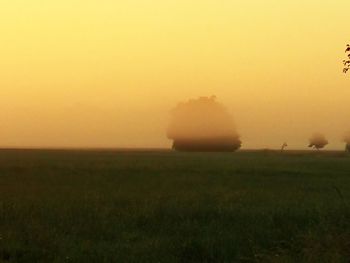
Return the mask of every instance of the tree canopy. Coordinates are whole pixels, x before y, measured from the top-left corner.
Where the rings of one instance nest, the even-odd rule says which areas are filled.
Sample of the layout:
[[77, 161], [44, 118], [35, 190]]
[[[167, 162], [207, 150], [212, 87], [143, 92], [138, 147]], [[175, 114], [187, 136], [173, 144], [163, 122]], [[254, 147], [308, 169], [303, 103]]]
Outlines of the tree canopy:
[[318, 150], [324, 148], [328, 143], [328, 141], [323, 134], [318, 133], [314, 133], [309, 140], [309, 145], [308, 147], [317, 149]]
[[178, 150], [191, 151], [234, 151], [241, 147], [241, 142], [234, 123], [233, 117], [222, 104], [217, 102], [215, 96], [210, 97], [201, 97], [197, 99], [192, 99], [186, 102], [178, 104], [171, 112], [171, 121], [168, 128], [167, 133], [168, 138], [173, 140], [173, 148]]
[[347, 44], [347, 46], [345, 52], [347, 54], [347, 58], [344, 60], [343, 61], [344, 66], [343, 71], [345, 73], [347, 73], [350, 68], [350, 44]]

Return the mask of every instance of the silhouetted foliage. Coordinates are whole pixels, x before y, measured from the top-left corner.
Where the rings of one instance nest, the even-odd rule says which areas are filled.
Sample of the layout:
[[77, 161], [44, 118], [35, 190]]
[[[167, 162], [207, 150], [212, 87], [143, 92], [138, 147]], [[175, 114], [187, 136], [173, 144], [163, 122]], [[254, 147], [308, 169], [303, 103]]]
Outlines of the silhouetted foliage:
[[323, 134], [318, 133], [314, 133], [309, 140], [309, 145], [308, 147], [317, 149], [318, 150], [324, 148], [328, 143], [328, 141]]
[[350, 131], [348, 132], [344, 135], [343, 140], [346, 144], [345, 149], [345, 151], [350, 152]]
[[201, 97], [197, 99], [192, 99], [184, 103], [178, 104], [176, 108], [171, 111], [171, 121], [167, 131], [168, 138], [173, 140], [173, 149], [183, 151], [235, 151], [241, 147], [241, 142], [237, 133], [232, 116], [223, 105], [217, 102], [215, 96], [210, 97]]
[[173, 149], [181, 151], [202, 151], [211, 152], [209, 151], [215, 152], [219, 151], [224, 152], [229, 152], [238, 150], [241, 146], [241, 141], [236, 135], [231, 137], [224, 137], [197, 139], [175, 139], [173, 145]]
[[345, 51], [345, 52], [347, 55], [347, 59], [343, 60], [344, 67], [343, 70], [344, 73], [347, 73], [350, 68], [350, 46], [348, 43]]
[[350, 153], [350, 143], [347, 143], [345, 149], [346, 151]]
[[281, 151], [284, 151], [285, 148], [289, 146], [288, 145], [286, 142], [284, 142], [281, 147]]

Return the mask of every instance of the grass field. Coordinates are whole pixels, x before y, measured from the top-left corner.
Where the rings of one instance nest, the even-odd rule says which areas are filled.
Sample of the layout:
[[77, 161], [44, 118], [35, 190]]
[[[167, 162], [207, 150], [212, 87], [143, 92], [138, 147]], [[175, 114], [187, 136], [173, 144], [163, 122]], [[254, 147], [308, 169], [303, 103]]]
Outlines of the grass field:
[[307, 152], [253, 152], [221, 153], [177, 153], [169, 151], [130, 152], [103, 151], [1, 150], [0, 155], [0, 262], [350, 262], [350, 157], [342, 153], [332, 152], [311, 153]]

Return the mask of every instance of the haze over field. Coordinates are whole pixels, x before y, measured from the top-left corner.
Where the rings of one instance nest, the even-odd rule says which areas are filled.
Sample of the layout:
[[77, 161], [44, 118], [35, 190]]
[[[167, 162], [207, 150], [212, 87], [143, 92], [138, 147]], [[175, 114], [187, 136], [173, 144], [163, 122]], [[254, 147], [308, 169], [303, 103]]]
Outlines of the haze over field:
[[344, 149], [342, 137], [350, 128], [349, 116], [350, 76], [342, 74], [342, 62], [345, 44], [350, 43], [348, 33], [350, 1], [260, 0], [245, 1], [213, 0], [190, 1], [180, 0], [154, 0], [151, 5], [147, 0], [118, 1], [76, 0], [47, 1], [33, 0], [12, 0], [0, 2], [0, 34], [1, 38], [0, 61], [0, 146], [31, 147], [170, 147], [171, 141], [165, 137], [171, 110], [179, 102], [198, 97], [216, 95], [219, 101], [233, 114], [244, 148], [278, 148], [286, 140], [289, 149], [298, 148], [307, 149], [309, 136], [315, 132], [323, 132], [329, 141], [328, 149]]
[[235, 126], [234, 121], [231, 115], [224, 106], [217, 102], [215, 97], [201, 97], [197, 99], [192, 99], [188, 101], [180, 103], [171, 111], [171, 120], [167, 132], [168, 139], [202, 139], [224, 137], [239, 137], [238, 133]]

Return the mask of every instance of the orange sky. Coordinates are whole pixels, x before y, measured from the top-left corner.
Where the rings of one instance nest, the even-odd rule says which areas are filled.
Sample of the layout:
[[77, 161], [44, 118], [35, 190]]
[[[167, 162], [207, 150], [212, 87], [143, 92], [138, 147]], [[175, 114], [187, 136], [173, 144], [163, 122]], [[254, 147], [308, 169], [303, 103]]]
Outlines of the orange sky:
[[180, 101], [198, 97], [215, 95], [234, 115], [237, 128], [242, 136], [243, 148], [277, 148], [286, 140], [292, 148], [306, 148], [309, 135], [316, 131], [325, 133], [330, 141], [329, 150], [343, 147], [340, 138], [345, 131], [350, 129], [350, 75], [342, 74], [342, 60], [346, 43], [350, 42], [349, 31], [350, 0], [264, 0], [239, 1], [231, 0], [130, 0], [126, 1], [108, 0], [65, 0], [55, 1], [33, 0], [13, 0], [0, 3], [0, 146], [31, 147], [167, 147], [171, 144], [165, 136], [170, 110]]

